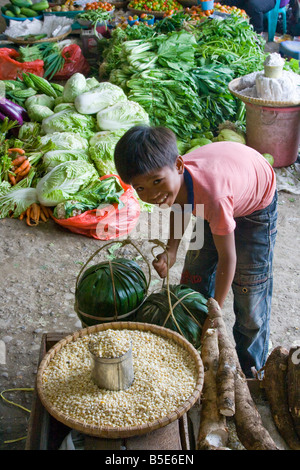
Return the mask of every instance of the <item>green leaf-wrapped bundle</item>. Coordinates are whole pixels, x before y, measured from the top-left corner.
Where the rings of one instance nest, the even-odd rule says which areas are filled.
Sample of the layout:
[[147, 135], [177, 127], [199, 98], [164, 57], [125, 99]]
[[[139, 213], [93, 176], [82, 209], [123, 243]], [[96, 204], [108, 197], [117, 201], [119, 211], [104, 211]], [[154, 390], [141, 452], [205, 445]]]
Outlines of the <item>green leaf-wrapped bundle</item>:
[[77, 286], [75, 296], [75, 310], [79, 318], [84, 324], [89, 326], [104, 322], [126, 320], [130, 319], [129, 313], [133, 312], [143, 301], [147, 292], [147, 282], [146, 277], [143, 271], [136, 262], [121, 258], [110, 261], [105, 261], [90, 267], [82, 274]]
[[206, 305], [207, 299], [201, 294], [186, 286], [182, 285], [173, 285], [169, 286], [170, 296], [173, 314], [169, 316], [170, 311], [168, 295], [168, 290], [164, 287], [160, 292], [150, 294], [138, 311], [136, 317], [136, 321], [160, 325], [180, 333], [198, 349], [200, 345], [203, 324], [207, 316], [207, 309]]

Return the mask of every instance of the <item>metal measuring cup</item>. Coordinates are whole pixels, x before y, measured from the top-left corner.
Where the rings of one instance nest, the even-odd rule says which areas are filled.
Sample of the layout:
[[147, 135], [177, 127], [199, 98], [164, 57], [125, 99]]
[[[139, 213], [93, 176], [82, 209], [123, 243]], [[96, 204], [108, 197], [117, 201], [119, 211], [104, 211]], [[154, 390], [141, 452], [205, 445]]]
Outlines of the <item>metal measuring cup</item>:
[[99, 388], [116, 391], [129, 389], [128, 388], [132, 385], [134, 378], [133, 360], [132, 351], [132, 345], [130, 342], [130, 347], [127, 352], [120, 356], [111, 358], [95, 356], [90, 349], [92, 361], [92, 378]]

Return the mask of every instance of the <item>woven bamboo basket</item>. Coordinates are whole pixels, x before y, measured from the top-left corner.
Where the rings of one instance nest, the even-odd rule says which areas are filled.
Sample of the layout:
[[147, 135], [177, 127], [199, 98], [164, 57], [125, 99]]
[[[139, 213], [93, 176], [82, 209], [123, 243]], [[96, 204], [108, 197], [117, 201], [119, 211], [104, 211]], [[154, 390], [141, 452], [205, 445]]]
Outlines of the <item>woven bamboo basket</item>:
[[228, 84], [229, 91], [235, 96], [245, 103], [255, 104], [261, 106], [271, 107], [275, 107], [279, 108], [282, 107], [299, 106], [300, 104], [300, 99], [299, 99], [295, 101], [278, 101], [266, 100], [259, 98], [255, 98], [243, 95], [237, 91], [239, 89], [239, 85], [241, 78], [237, 78], [233, 80]]
[[[126, 438], [151, 432], [167, 425], [178, 419], [186, 413], [196, 402], [200, 397], [203, 386], [204, 378], [204, 370], [202, 361], [200, 355], [194, 347], [181, 335], [171, 330], [155, 325], [145, 323], [131, 322], [110, 322], [112, 323], [100, 324], [79, 330], [72, 335], [67, 336], [50, 349], [43, 359], [39, 367], [37, 375], [37, 391], [40, 399], [43, 405], [49, 413], [55, 419], [69, 427], [85, 434], [103, 438], [115, 439], [122, 438]], [[86, 335], [106, 330], [107, 329], [115, 329], [119, 330], [126, 329], [148, 331], [174, 341], [183, 348], [188, 351], [195, 363], [197, 371], [197, 378], [194, 390], [190, 397], [179, 407], [169, 414], [164, 417], [148, 423], [139, 426], [117, 427], [111, 427], [87, 425], [64, 414], [52, 406], [43, 390], [42, 378], [44, 372], [57, 353], [66, 345]]]
[[44, 38], [39, 40], [25, 40], [21, 38], [23, 37], [18, 37], [14, 38], [7, 36], [7, 40], [16, 44], [23, 45], [30, 45], [43, 43], [48, 42], [57, 42], [64, 39], [72, 32], [71, 27], [66, 33], [59, 35], [55, 37]]

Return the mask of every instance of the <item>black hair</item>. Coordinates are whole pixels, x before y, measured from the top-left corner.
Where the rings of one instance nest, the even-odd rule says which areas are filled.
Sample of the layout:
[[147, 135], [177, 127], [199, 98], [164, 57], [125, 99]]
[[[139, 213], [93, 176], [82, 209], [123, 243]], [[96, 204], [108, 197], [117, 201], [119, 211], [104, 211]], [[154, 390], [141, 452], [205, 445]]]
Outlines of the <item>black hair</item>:
[[153, 127], [146, 125], [138, 125], [129, 129], [121, 138], [116, 145], [114, 153], [114, 160], [117, 171], [120, 177], [125, 183], [130, 184], [133, 177], [147, 174], [152, 171], [167, 166], [173, 169], [178, 155], [177, 143], [175, 134], [169, 129], [161, 126]]

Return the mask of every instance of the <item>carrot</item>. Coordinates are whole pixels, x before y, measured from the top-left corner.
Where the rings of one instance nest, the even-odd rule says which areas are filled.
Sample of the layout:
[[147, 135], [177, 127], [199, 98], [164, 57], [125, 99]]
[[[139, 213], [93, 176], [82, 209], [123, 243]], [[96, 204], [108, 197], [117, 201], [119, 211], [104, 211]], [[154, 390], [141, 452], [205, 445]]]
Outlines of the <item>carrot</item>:
[[16, 153], [21, 155], [25, 155], [25, 153], [24, 149], [18, 148], [10, 148], [9, 150], [8, 148], [8, 153]]
[[12, 185], [15, 185], [16, 184], [16, 180], [15, 176], [9, 173], [8, 176]]
[[11, 163], [12, 166], [18, 166], [26, 160], [26, 156], [22, 155], [24, 156], [20, 156], [14, 159]]
[[39, 224], [40, 212], [41, 212], [40, 205], [33, 203], [31, 206], [31, 218], [37, 226], [38, 222]]
[[41, 205], [41, 214], [42, 212], [47, 219], [51, 216], [50, 215], [48, 211], [48, 208], [44, 207], [46, 206]]
[[24, 211], [24, 212], [20, 214], [19, 219], [22, 220], [23, 220], [24, 216], [26, 215], [26, 211]]
[[27, 208], [26, 211], [26, 221], [27, 225], [31, 226], [32, 225], [31, 223], [30, 214], [31, 206]]
[[27, 176], [31, 168], [31, 165], [29, 165], [25, 170], [17, 174], [17, 176], [21, 176], [21, 179], [26, 176]]
[[45, 215], [43, 211], [41, 209], [40, 216], [40, 220], [43, 220], [41, 221], [46, 222], [48, 219]]
[[28, 159], [27, 159], [15, 170], [15, 174], [17, 174], [23, 172], [30, 164], [30, 163]]

